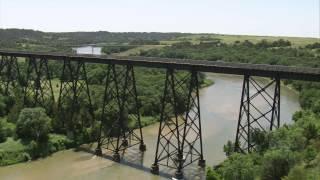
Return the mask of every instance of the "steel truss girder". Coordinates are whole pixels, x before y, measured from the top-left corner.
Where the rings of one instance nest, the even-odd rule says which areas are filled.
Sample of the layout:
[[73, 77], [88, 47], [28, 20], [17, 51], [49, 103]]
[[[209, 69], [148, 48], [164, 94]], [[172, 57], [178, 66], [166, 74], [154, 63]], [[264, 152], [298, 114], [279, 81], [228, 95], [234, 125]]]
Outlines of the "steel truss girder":
[[194, 71], [180, 73], [176, 72], [172, 69], [167, 69], [166, 78], [163, 97], [161, 102], [162, 106], [160, 118], [160, 123], [156, 150], [155, 159], [151, 172], [155, 174], [159, 174], [159, 164], [171, 168], [176, 169], [176, 178], [182, 178], [183, 174], [182, 172], [183, 168], [198, 160], [199, 166], [204, 167], [205, 163], [203, 155], [200, 111], [199, 94], [198, 72]]
[[[280, 78], [276, 77], [265, 85], [264, 86], [252, 77], [245, 75], [243, 83], [241, 100], [240, 107], [235, 144], [235, 151], [245, 153], [249, 153], [255, 150], [255, 145], [252, 139], [252, 136], [255, 131], [262, 131], [264, 132], [271, 131], [280, 127]], [[257, 107], [262, 102], [264, 102], [263, 106]]]
[[[96, 153], [101, 156], [102, 152], [102, 148], [112, 151], [114, 153], [113, 157], [115, 161], [120, 161], [119, 151], [123, 151], [128, 148], [139, 144], [141, 152], [146, 150], [146, 148], [143, 139], [139, 109], [138, 96], [137, 97], [136, 83], [133, 66], [131, 65], [117, 67], [113, 64], [107, 66], [108, 68], [105, 83], [105, 87], [104, 96], [100, 121], [100, 135], [98, 139]], [[137, 129], [129, 126], [129, 122], [137, 123]]]
[[0, 63], [0, 93], [1, 93], [7, 96], [14, 96], [15, 91], [17, 91], [20, 86], [20, 82], [21, 80], [19, 67], [18, 62], [16, 57], [12, 56], [1, 56]]
[[48, 67], [48, 60], [46, 59], [42, 59], [30, 58], [28, 59], [27, 60], [28, 64], [26, 78], [26, 84], [24, 84], [24, 105], [28, 107], [31, 107], [40, 106], [45, 108], [49, 114], [52, 112], [54, 103], [54, 95], [52, 86], [51, 81], [51, 75], [50, 71]]
[[[58, 111], [60, 122], [62, 127], [75, 130], [80, 127], [73, 127], [75, 122], [74, 117], [81, 115], [80, 111], [82, 107], [86, 107], [87, 113], [83, 113], [82, 116], [86, 115], [90, 122], [85, 122], [83, 117], [81, 117], [81, 123], [80, 128], [89, 127], [87, 126], [92, 126], [93, 122], [95, 118], [93, 109], [89, 87], [87, 78], [86, 69], [85, 63], [80, 61], [71, 61], [66, 59], [63, 61], [62, 74], [60, 80], [60, 89], [58, 103]], [[81, 99], [84, 95], [86, 98]]]

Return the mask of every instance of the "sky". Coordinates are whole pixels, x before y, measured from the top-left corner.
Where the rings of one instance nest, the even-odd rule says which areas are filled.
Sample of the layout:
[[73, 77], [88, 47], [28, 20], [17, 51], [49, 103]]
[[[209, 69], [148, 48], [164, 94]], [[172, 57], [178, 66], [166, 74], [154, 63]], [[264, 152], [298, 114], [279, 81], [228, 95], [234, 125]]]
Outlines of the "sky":
[[0, 28], [19, 28], [39, 30], [49, 32], [95, 31], [126, 32], [178, 32], [207, 33], [257, 35], [282, 36], [313, 37], [320, 38], [320, 0], [156, 0], [57, 0], [0, 0]]

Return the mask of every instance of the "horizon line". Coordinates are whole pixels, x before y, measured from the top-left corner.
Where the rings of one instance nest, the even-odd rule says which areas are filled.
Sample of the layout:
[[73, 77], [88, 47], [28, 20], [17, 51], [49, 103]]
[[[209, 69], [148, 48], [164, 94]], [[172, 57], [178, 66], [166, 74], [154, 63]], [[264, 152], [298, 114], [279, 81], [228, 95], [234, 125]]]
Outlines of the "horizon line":
[[162, 33], [166, 34], [172, 33], [189, 34], [200, 35], [198, 34], [219, 35], [238, 36], [246, 36], [265, 37], [275, 37], [294, 38], [304, 38], [319, 39], [320, 41], [320, 33], [318, 37], [310, 36], [300, 36], [280, 35], [274, 35], [268, 34], [270, 35], [251, 34], [240, 33], [238, 34], [231, 34], [225, 33], [227, 34], [222, 33], [210, 32], [179, 32], [171, 31], [173, 32], [167, 31], [162, 32], [158, 31], [115, 31], [99, 30], [85, 31], [87, 30], [68, 31], [48, 31], [35, 29], [25, 28], [4, 28], [0, 27], [0, 29], [7, 30], [14, 30], [12, 29], [21, 30], [28, 30], [37, 31], [45, 33], [69, 33], [86, 32], [90, 33], [90, 32], [94, 33], [95, 32], [100, 32], [119, 33]]

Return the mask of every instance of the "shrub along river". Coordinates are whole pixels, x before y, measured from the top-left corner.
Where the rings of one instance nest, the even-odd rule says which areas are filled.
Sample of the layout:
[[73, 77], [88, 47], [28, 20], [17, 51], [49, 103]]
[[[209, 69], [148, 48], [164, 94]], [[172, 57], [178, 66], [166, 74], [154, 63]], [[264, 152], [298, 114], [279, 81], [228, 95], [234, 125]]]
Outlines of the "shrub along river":
[[[167, 179], [169, 174], [175, 173], [160, 166], [160, 170], [167, 172], [157, 176], [150, 174], [150, 167], [154, 160], [155, 150], [159, 123], [157, 123], [143, 128], [144, 137], [147, 148], [147, 152], [141, 153], [135, 147], [127, 150], [121, 163], [116, 163], [107, 158], [102, 158], [83, 151], [67, 150], [56, 153], [46, 158], [34, 161], [0, 168], [0, 180], [18, 180], [66, 179], [88, 179], [92, 180], [99, 179], [158, 179]], [[242, 86], [242, 77], [238, 76], [207, 74], [208, 78], [212, 79], [216, 84], [200, 90], [200, 98], [204, 152], [204, 156], [208, 165], [215, 165], [224, 160], [225, 156], [223, 150], [223, 145], [229, 140], [234, 141], [239, 110]], [[298, 94], [286, 87], [282, 85], [281, 94], [281, 126], [285, 123], [290, 123], [293, 113], [299, 109]], [[204, 179], [204, 170], [199, 168], [196, 165], [188, 167], [185, 171], [186, 179]]]

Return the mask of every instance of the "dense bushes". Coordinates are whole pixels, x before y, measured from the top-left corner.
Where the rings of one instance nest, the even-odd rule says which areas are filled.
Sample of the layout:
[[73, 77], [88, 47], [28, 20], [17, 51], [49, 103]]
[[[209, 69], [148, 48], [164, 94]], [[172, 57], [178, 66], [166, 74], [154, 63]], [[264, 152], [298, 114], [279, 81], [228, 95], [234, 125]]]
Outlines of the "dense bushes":
[[3, 165], [8, 165], [13, 164], [19, 162], [26, 161], [32, 158], [30, 156], [27, 152], [27, 146], [20, 140], [14, 140], [12, 137], [8, 138], [6, 142], [0, 144], [0, 166]]
[[16, 124], [7, 122], [5, 118], [0, 118], [0, 165], [8, 165], [20, 162], [38, 158], [39, 157], [44, 157], [54, 152], [76, 146], [73, 140], [67, 138], [66, 136], [57, 134], [49, 134], [52, 132], [51, 125], [51, 118], [48, 116], [43, 108], [24, 108], [18, 115], [18, 119]]
[[115, 46], [116, 45], [112, 46], [104, 46], [102, 50], [103, 52], [103, 53], [107, 54], [118, 53], [126, 51], [133, 48], [137, 47], [138, 46], [130, 45], [119, 45]]
[[[263, 134], [265, 138], [263, 144], [268, 144], [268, 146], [261, 146], [261, 142], [257, 144], [257, 147], [264, 147], [259, 149], [254, 153], [245, 155], [231, 152], [228, 158], [214, 170], [208, 171], [208, 178], [216, 174], [227, 180], [240, 179], [244, 179], [240, 176], [245, 176], [245, 179], [250, 179], [258, 177], [262, 179], [280, 179], [286, 176], [289, 176], [284, 179], [294, 179], [295, 175], [299, 177], [314, 177], [314, 179], [320, 179], [320, 173], [313, 173], [320, 169], [320, 127], [319, 114], [315, 114], [310, 111], [302, 111], [296, 113], [294, 117], [295, 123], [291, 125], [286, 125], [275, 131]], [[242, 172], [245, 166], [246, 171]], [[303, 174], [308, 172], [312, 174]], [[253, 172], [247, 172], [251, 170]], [[250, 176], [254, 174], [254, 177]]]
[[26, 161], [40, 157], [44, 157], [52, 153], [72, 147], [74, 147], [74, 142], [66, 137], [67, 136], [55, 134], [50, 134], [48, 137], [48, 141], [46, 142], [39, 143], [33, 140], [31, 141], [27, 141], [19, 139], [15, 140], [12, 138], [8, 138], [8, 140], [4, 143], [0, 144], [0, 166], [14, 164], [20, 162]]
[[0, 143], [1, 143], [5, 141], [7, 137], [10, 137], [14, 135], [15, 133], [15, 125], [12, 123], [6, 122], [8, 121], [4, 118], [0, 118]]
[[261, 179], [265, 180], [274, 179], [281, 179], [281, 177], [286, 176], [291, 168], [298, 162], [299, 162], [299, 154], [291, 151], [287, 149], [277, 149], [275, 150], [270, 150], [265, 153], [262, 160], [261, 167]]
[[253, 156], [243, 156], [240, 154], [235, 153], [230, 156], [229, 156], [228, 160], [223, 163], [217, 172], [220, 174], [223, 179], [227, 179], [244, 180], [252, 180], [254, 179], [256, 174], [257, 174], [256, 161]]
[[[291, 125], [286, 125], [275, 131], [267, 133], [261, 132], [253, 134], [255, 136], [251, 137], [255, 140], [257, 150], [255, 153], [244, 155], [246, 154], [238, 154], [233, 152], [232, 143], [228, 142], [225, 146], [225, 150], [229, 158], [213, 170], [208, 171], [208, 179], [212, 176], [220, 176], [224, 179], [240, 179], [235, 177], [225, 176], [230, 172], [234, 175], [241, 173], [241, 168], [235, 168], [231, 171], [228, 170], [238, 164], [234, 161], [235, 157], [240, 156], [244, 159], [240, 160], [245, 163], [245, 159], [254, 159], [254, 163], [250, 165], [247, 169], [254, 167], [256, 173], [254, 178], [267, 179], [265, 180], [274, 179], [284, 179], [288, 180], [303, 179], [320, 179], [320, 172], [319, 174], [320, 167], [320, 115], [310, 110], [303, 110], [295, 113], [293, 117], [295, 123]], [[245, 178], [250, 179], [250, 176]]]
[[33, 140], [31, 140], [28, 144], [26, 148], [26, 151], [30, 156], [33, 159], [40, 157], [44, 157], [49, 155], [55, 152], [69, 148], [74, 147], [74, 142], [63, 135], [54, 134], [50, 134], [48, 137], [48, 141], [46, 142], [37, 142]]
[[18, 137], [22, 138], [23, 139], [29, 139], [34, 140], [37, 142], [42, 142], [47, 140], [49, 132], [50, 132], [52, 127], [51, 124], [51, 118], [48, 117], [44, 109], [42, 108], [24, 108], [20, 113], [16, 126], [16, 130]]
[[[170, 47], [165, 47], [161, 49], [154, 49], [146, 51], [141, 51], [140, 56], [151, 56], [160, 57], [177, 58], [200, 59], [211, 60], [215, 61], [220, 60], [228, 62], [257, 63], [264, 64], [289, 65], [300, 66], [314, 67], [318, 67], [320, 63], [320, 57], [316, 53], [311, 50], [306, 48], [281, 47], [273, 47], [276, 45], [262, 45], [270, 42], [264, 41], [259, 42], [256, 44], [254, 44], [249, 41], [245, 41], [240, 43], [228, 44], [217, 42], [202, 42], [199, 44], [192, 44], [189, 42], [183, 42], [174, 44]], [[276, 41], [270, 44], [276, 43], [274, 44], [280, 43]]]
[[2, 120], [0, 120], [0, 143], [4, 142], [5, 141], [7, 137], [7, 133], [4, 127], [4, 124]]
[[320, 48], [320, 43], [316, 42], [316, 43], [306, 45], [306, 48], [312, 49], [316, 49]]

